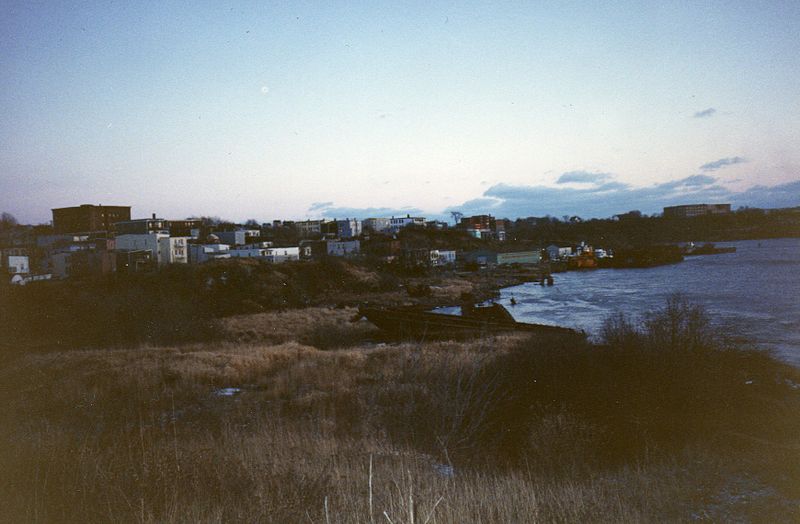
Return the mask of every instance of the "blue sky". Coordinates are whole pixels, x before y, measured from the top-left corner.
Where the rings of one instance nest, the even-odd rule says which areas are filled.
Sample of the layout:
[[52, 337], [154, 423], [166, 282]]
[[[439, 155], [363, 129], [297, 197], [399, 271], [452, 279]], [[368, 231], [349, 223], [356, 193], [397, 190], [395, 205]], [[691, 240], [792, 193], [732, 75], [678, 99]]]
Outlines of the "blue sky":
[[658, 2], [412, 3], [295, 3], [98, 3], [4, 2], [0, 21], [0, 208], [27, 222], [48, 221], [50, 208], [87, 203], [132, 205], [134, 216], [221, 215], [235, 220], [388, 214], [413, 211], [433, 216], [457, 210], [503, 216], [556, 215], [607, 216], [637, 208], [648, 214], [675, 203], [718, 202], [769, 207], [800, 205], [800, 36], [800, 2], [696, 2], [665, 6]]

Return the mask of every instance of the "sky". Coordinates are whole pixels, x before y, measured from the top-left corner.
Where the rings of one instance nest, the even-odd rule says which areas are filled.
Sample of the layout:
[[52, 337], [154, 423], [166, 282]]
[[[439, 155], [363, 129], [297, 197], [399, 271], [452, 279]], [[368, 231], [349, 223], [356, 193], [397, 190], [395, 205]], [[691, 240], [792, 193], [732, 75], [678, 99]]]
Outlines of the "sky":
[[451, 211], [511, 218], [551, 214], [605, 217], [635, 209], [651, 215], [673, 204], [731, 202], [734, 206], [785, 207], [800, 203], [800, 2], [421, 2], [393, 3], [369, 2], [17, 2], [5, 0], [0, 7], [0, 208], [25, 223], [49, 222], [52, 208], [84, 204], [131, 205], [134, 218], [156, 213], [165, 219], [207, 215], [239, 220], [365, 217], [408, 213], [447, 218]]

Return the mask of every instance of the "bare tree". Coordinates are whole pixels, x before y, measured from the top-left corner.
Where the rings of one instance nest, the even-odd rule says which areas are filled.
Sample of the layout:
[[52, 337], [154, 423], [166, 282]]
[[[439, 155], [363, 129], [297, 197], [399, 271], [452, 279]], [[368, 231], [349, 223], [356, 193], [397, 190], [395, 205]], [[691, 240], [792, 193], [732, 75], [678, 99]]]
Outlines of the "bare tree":
[[18, 224], [17, 220], [11, 213], [5, 212], [0, 213], [0, 230], [10, 229]]

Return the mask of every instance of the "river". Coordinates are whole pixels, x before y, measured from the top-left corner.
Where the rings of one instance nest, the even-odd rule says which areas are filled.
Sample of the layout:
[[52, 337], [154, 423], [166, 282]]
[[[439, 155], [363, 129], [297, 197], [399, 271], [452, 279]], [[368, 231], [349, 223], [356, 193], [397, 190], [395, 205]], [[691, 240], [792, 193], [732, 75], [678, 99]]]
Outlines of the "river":
[[[800, 366], [800, 239], [775, 239], [717, 243], [717, 247], [736, 246], [736, 253], [687, 257], [683, 263], [646, 269], [607, 269], [580, 271], [555, 274], [555, 285], [549, 288], [530, 283], [503, 289], [498, 302], [506, 306], [518, 321], [558, 325], [581, 329], [596, 337], [608, 315], [621, 312], [632, 318], [640, 318], [643, 312], [663, 307], [669, 295], [680, 293], [693, 303], [703, 305], [716, 325], [730, 327], [759, 347], [771, 349], [782, 360]], [[518, 304], [511, 305], [512, 296]]]

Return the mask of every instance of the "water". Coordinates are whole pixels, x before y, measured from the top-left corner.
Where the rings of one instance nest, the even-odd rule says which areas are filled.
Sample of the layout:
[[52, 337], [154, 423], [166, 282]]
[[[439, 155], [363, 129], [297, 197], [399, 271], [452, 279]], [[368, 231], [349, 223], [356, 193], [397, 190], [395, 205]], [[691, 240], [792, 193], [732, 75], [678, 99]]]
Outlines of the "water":
[[[717, 247], [736, 246], [736, 253], [688, 257], [682, 263], [645, 269], [607, 269], [554, 274], [555, 285], [549, 288], [530, 283], [503, 289], [499, 300], [518, 321], [558, 325], [581, 329], [594, 336], [598, 334], [605, 319], [614, 312], [621, 312], [633, 318], [639, 318], [643, 312], [663, 307], [668, 296], [680, 292], [693, 303], [703, 305], [715, 323], [731, 327], [760, 347], [772, 349], [779, 358], [800, 366], [800, 239], [769, 240], [717, 243]], [[512, 296], [517, 300], [517, 306], [509, 305]]]

